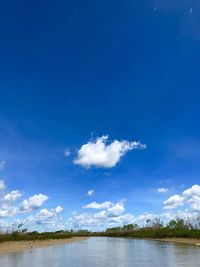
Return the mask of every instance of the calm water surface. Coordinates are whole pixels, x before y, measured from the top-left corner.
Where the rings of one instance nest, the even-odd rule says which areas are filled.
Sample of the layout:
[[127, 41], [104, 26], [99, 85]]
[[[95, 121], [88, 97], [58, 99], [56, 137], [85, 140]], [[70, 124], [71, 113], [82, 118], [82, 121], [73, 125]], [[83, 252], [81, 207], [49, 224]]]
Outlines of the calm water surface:
[[108, 238], [101, 237], [97, 238], [90, 238], [87, 240], [71, 244], [59, 245], [52, 247], [40, 248], [29, 251], [4, 255], [0, 256], [0, 267], [65, 267], [67, 266], [72, 267], [139, 267], [182, 266], [195, 267], [200, 266], [200, 248], [195, 246], [163, 242], [143, 240], [134, 240], [122, 238]]

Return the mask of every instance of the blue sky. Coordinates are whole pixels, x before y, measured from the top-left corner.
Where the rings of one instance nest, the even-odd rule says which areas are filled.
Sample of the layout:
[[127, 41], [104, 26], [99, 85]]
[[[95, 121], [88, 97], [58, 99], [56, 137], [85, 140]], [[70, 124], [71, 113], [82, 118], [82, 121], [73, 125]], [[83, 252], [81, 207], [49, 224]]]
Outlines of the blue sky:
[[[100, 229], [110, 226], [144, 220], [149, 216], [159, 215], [169, 219], [177, 212], [191, 215], [200, 210], [200, 187], [198, 187], [200, 170], [200, 131], [199, 120], [200, 114], [199, 101], [200, 97], [199, 82], [200, 43], [199, 18], [200, 4], [195, 1], [131, 1], [88, 1], [84, 2], [78, 1], [40, 1], [15, 3], [10, 1], [1, 4], [0, 27], [0, 179], [0, 214], [2, 226], [21, 221], [31, 229], [81, 228]], [[92, 208], [85, 208], [93, 202]]]

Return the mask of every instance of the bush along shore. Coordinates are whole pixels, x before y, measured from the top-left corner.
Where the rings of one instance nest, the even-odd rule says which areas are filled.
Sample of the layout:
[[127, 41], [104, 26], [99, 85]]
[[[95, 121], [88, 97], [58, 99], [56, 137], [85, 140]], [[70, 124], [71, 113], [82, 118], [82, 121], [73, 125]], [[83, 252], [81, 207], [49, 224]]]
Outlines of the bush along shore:
[[13, 241], [30, 241], [39, 240], [62, 239], [66, 239], [74, 237], [89, 237], [96, 236], [119, 237], [142, 238], [160, 239], [169, 238], [178, 238], [199, 239], [200, 243], [200, 216], [197, 216], [195, 219], [185, 220], [179, 218], [172, 220], [166, 224], [165, 224], [158, 218], [151, 220], [147, 220], [145, 225], [142, 227], [136, 224], [130, 224], [119, 227], [109, 228], [104, 231], [100, 232], [91, 232], [87, 230], [80, 230], [76, 231], [72, 230], [63, 230], [52, 232], [46, 232], [40, 233], [36, 231], [32, 232], [28, 232], [27, 229], [23, 229], [21, 223], [15, 230], [3, 232], [0, 235], [0, 242]]
[[27, 229], [21, 229], [20, 230], [21, 226], [20, 224], [17, 228], [17, 230], [12, 231], [8, 231], [0, 233], [0, 243], [4, 242], [19, 241], [43, 241], [57, 239], [57, 240], [64, 239], [69, 239], [75, 237], [86, 237], [90, 235], [90, 232], [85, 230], [73, 231], [74, 230], [67, 231], [61, 230], [53, 232], [44, 232], [40, 233], [36, 231], [28, 232]]
[[179, 218], [172, 220], [168, 223], [164, 225], [164, 223], [158, 218], [151, 220], [150, 219], [146, 221], [146, 225], [144, 227], [140, 227], [136, 224], [132, 224], [126, 225], [122, 227], [109, 228], [104, 232], [105, 236], [116, 237], [121, 237], [144, 238], [151, 238], [155, 239], [170, 238], [189, 238], [200, 239], [200, 216], [197, 216], [196, 218], [184, 220], [184, 219]]

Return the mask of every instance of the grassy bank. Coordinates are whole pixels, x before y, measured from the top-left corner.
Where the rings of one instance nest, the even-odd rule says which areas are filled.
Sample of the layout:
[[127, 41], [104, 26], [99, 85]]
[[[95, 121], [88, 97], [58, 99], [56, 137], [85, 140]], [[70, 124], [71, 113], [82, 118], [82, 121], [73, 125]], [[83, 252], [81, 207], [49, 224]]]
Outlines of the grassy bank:
[[120, 237], [144, 238], [152, 238], [156, 239], [169, 238], [189, 238], [200, 239], [200, 218], [198, 215], [196, 218], [184, 220], [179, 218], [171, 220], [171, 221], [166, 224], [165, 224], [158, 218], [151, 220], [147, 220], [145, 226], [141, 227], [135, 224], [131, 224], [120, 227], [110, 228], [107, 229], [104, 233], [105, 236]]
[[194, 220], [186, 220], [180, 219], [172, 220], [167, 224], [162, 223], [159, 218], [151, 220], [147, 220], [145, 226], [141, 227], [135, 224], [130, 224], [119, 227], [109, 228], [102, 232], [90, 232], [86, 230], [80, 230], [76, 231], [70, 230], [71, 231], [62, 230], [54, 232], [48, 232], [40, 233], [35, 231], [33, 232], [29, 232], [25, 229], [21, 229], [22, 224], [18, 226], [17, 230], [10, 233], [4, 233], [0, 234], [0, 243], [8, 241], [31, 241], [38, 240], [69, 239], [73, 237], [83, 237], [96, 236], [119, 237], [142, 238], [160, 239], [171, 238], [177, 238], [200, 239], [200, 217], [198, 217]]
[[160, 238], [158, 239], [165, 238], [191, 238], [200, 239], [200, 230], [193, 230], [187, 229], [183, 230], [179, 229], [170, 229], [166, 227], [164, 228], [153, 229], [151, 228], [143, 228], [135, 230], [124, 232], [109, 232], [101, 234], [104, 236], [115, 237], [123, 237], [142, 238], [153, 238], [155, 239]]
[[63, 231], [61, 232], [46, 232], [42, 233], [34, 232], [23, 233], [19, 232], [10, 233], [0, 234], [0, 243], [4, 242], [17, 241], [33, 241], [37, 240], [40, 241], [51, 240], [56, 239], [54, 240], [65, 239], [69, 239], [75, 237], [79, 237], [88, 236], [88, 233], [71, 233]]

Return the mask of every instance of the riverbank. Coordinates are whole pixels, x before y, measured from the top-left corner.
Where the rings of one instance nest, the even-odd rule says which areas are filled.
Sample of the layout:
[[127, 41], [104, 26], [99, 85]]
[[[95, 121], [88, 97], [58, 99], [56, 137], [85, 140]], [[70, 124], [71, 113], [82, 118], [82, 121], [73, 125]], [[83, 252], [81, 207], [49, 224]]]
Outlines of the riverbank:
[[200, 246], [200, 239], [190, 238], [154, 238], [149, 240], [152, 240], [156, 241], [169, 242], [180, 243], [185, 244], [189, 244], [193, 245]]
[[65, 244], [70, 243], [82, 241], [88, 239], [88, 237], [71, 237], [73, 238], [61, 239], [55, 239], [43, 240], [25, 241], [16, 241], [6, 242], [0, 243], [0, 254], [4, 254], [9, 253], [19, 252], [27, 250], [31, 250], [37, 248], [45, 247], [48, 246], [52, 246], [61, 244]]

